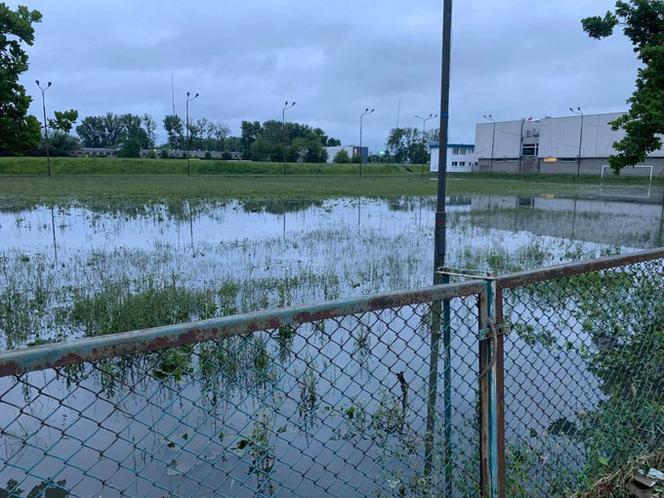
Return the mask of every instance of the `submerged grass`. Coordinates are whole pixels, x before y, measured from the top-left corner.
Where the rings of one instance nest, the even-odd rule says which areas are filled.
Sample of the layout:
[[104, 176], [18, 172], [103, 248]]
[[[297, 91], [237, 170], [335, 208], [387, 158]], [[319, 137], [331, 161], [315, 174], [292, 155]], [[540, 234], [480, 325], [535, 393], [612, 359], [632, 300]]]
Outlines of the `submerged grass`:
[[[272, 166], [259, 166], [255, 173], [221, 174], [199, 174], [189, 177], [167, 171], [158, 174], [145, 172], [140, 167], [129, 173], [109, 171], [103, 174], [70, 174], [51, 177], [23, 174], [2, 174], [2, 160], [0, 157], [0, 210], [7, 211], [26, 209], [41, 203], [57, 203], [77, 201], [85, 205], [137, 202], [160, 202], [205, 199], [271, 200], [316, 200], [346, 197], [383, 198], [396, 199], [406, 196], [434, 196], [438, 185], [435, 177], [420, 177], [399, 166], [381, 165], [368, 165], [365, 175], [361, 178], [352, 170], [346, 170], [339, 166], [315, 165], [325, 171], [320, 173], [306, 165], [290, 165], [298, 171], [283, 177], [262, 170]], [[571, 196], [592, 197], [601, 195], [599, 179], [594, 177], [492, 175], [482, 174], [451, 174], [448, 181], [448, 196], [468, 195]], [[645, 188], [641, 179], [622, 178], [611, 182], [613, 186]]]

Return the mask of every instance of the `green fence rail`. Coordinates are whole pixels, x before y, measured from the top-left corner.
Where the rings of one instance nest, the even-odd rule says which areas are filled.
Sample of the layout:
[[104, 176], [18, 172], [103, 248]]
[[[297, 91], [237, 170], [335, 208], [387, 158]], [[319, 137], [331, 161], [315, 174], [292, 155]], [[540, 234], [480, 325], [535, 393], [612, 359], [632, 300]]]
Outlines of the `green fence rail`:
[[170, 496], [563, 496], [591, 489], [605, 473], [662, 448], [664, 364], [664, 249], [500, 277], [462, 278], [460, 282], [413, 291], [386, 294], [38, 346], [0, 354], [0, 497]]

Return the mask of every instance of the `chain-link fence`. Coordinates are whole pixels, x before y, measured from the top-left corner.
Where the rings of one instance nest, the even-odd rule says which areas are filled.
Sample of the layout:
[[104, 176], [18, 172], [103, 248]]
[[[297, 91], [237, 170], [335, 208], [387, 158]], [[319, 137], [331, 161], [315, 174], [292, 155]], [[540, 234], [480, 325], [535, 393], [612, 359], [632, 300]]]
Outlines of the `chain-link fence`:
[[624, 490], [633, 471], [640, 470], [647, 459], [664, 454], [664, 260], [622, 257], [594, 269], [581, 267], [553, 279], [546, 274], [523, 283], [504, 290], [504, 314], [512, 329], [505, 339], [505, 422], [507, 495], [515, 497], [584, 495], [593, 496], [631, 496]]
[[[371, 297], [314, 307], [226, 318], [195, 324], [84, 340], [8, 353], [0, 359], [0, 425], [2, 429], [0, 449], [0, 496], [134, 496], [388, 496], [441, 495], [452, 489], [476, 495], [478, 487], [476, 418], [477, 388], [477, 295], [482, 289], [482, 283]], [[438, 369], [431, 369], [432, 333], [437, 340]], [[430, 381], [434, 379], [436, 392], [431, 392]]]
[[563, 496], [592, 488], [605, 473], [662, 449], [664, 364], [662, 250], [538, 271], [310, 306], [39, 346], [0, 354], [0, 497], [297, 496]]

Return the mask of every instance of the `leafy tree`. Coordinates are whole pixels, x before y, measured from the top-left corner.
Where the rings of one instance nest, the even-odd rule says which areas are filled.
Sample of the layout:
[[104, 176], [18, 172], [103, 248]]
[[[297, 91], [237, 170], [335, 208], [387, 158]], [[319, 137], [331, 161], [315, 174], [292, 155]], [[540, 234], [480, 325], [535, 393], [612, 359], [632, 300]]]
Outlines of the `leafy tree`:
[[150, 130], [145, 128], [143, 118], [132, 114], [116, 115], [111, 112], [103, 116], [87, 116], [76, 129], [83, 142], [84, 146], [91, 147], [120, 148], [120, 156], [129, 157], [139, 157], [141, 148], [149, 148], [153, 146], [149, 136]]
[[288, 161], [297, 162], [307, 162], [318, 163], [327, 161], [327, 151], [323, 148], [329, 143], [329, 139], [322, 129], [296, 123], [286, 123], [285, 129], [281, 121], [271, 120], [261, 124], [257, 122], [242, 122], [242, 146], [249, 144], [249, 154], [244, 148], [243, 157], [259, 161], [281, 161], [285, 157]]
[[341, 140], [334, 138], [329, 138], [327, 141], [327, 142], [326, 146], [331, 147], [337, 146], [341, 146], [342, 145]]
[[242, 141], [241, 137], [229, 136], [224, 139], [224, 151], [242, 152]]
[[34, 42], [34, 29], [33, 24], [40, 22], [42, 17], [41, 13], [35, 10], [30, 11], [26, 6], [19, 6], [15, 11], [11, 9], [3, 2], [0, 6], [0, 153], [7, 154], [22, 154], [34, 149], [38, 146], [41, 134], [39, 121], [34, 117], [27, 114], [32, 99], [26, 94], [25, 89], [19, 82], [19, 76], [28, 69], [28, 56], [22, 45], [32, 46]]
[[[78, 118], [78, 111], [71, 109], [66, 111], [54, 111], [54, 119], [47, 120], [52, 131], [49, 137], [49, 153], [54, 156], [65, 156], [69, 155], [80, 148], [80, 141], [75, 137], [69, 134]], [[44, 143], [38, 153], [46, 154]]]
[[184, 149], [184, 126], [180, 117], [176, 115], [170, 115], [165, 117], [163, 122], [168, 138], [168, 144], [171, 149]]
[[90, 116], [83, 119], [80, 124], [76, 127], [76, 131], [85, 147], [98, 148], [108, 148], [117, 147], [120, 143], [124, 130], [124, 125], [120, 117], [112, 113], [108, 113], [103, 116]]
[[627, 136], [613, 145], [618, 154], [609, 158], [609, 162], [616, 174], [625, 167], [634, 165], [645, 160], [648, 154], [662, 147], [661, 136], [664, 132], [664, 0], [631, 0], [616, 2], [615, 12], [607, 12], [603, 17], [597, 16], [582, 19], [583, 30], [591, 37], [599, 39], [610, 36], [618, 25], [622, 25], [624, 33], [632, 42], [637, 56], [643, 65], [638, 72], [635, 91], [628, 101], [631, 105], [629, 111], [611, 123], [614, 130], [624, 129]]
[[256, 121], [251, 122], [249, 121], [242, 121], [241, 126], [241, 143], [243, 155], [246, 159], [251, 158], [251, 148], [254, 143], [263, 130], [260, 122]]
[[[421, 143], [421, 136], [420, 131], [414, 128], [395, 128], [391, 130], [387, 143], [388, 152], [393, 157], [395, 161], [400, 163], [407, 162], [415, 163], [417, 159], [421, 159], [421, 151], [416, 145]], [[414, 157], [414, 154], [419, 151], [418, 157]]]
[[78, 113], [75, 109], [71, 109], [66, 111], [55, 111], [54, 114], [55, 118], [48, 120], [49, 125], [52, 129], [56, 131], [60, 131], [66, 134], [70, 133], [72, 129], [74, 124], [78, 119]]
[[220, 151], [224, 150], [224, 141], [230, 132], [229, 128], [222, 124], [217, 124], [212, 122], [205, 118], [203, 118], [189, 124], [189, 128], [191, 144], [191, 148], [195, 150], [216, 151]]
[[346, 149], [342, 149], [335, 155], [334, 160], [334, 162], [338, 164], [345, 164], [350, 163], [350, 157]]
[[155, 147], [156, 137], [156, 133], [157, 123], [151, 115], [146, 113], [141, 117], [142, 124], [147, 136], [150, 148]]
[[415, 164], [426, 164], [429, 162], [430, 156], [426, 145], [421, 142], [411, 143], [409, 150], [409, 159], [410, 163]]

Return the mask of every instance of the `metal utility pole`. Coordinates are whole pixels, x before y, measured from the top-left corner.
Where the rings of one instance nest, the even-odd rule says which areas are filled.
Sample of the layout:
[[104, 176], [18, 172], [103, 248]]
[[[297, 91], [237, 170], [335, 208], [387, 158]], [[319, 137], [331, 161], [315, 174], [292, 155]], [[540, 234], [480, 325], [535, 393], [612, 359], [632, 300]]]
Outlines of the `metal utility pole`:
[[367, 107], [360, 117], [360, 139], [359, 152], [360, 156], [359, 171], [359, 176], [362, 177], [362, 165], [364, 161], [363, 148], [363, 121], [365, 116], [372, 114], [376, 110], [373, 108], [369, 108]]
[[[434, 438], [436, 427], [438, 388], [438, 367], [440, 351], [441, 327], [442, 326], [444, 373], [444, 404], [443, 408], [444, 444], [444, 453], [442, 461], [445, 466], [445, 496], [452, 496], [452, 472], [453, 468], [451, 434], [451, 368], [450, 305], [449, 300], [432, 302], [431, 325], [431, 343], [430, 348], [425, 445], [425, 461], [424, 472], [427, 477], [434, 473]], [[449, 276], [438, 272], [445, 264], [446, 242], [446, 192], [447, 170], [447, 151], [449, 116], [452, 0], [444, 0], [443, 13], [442, 63], [439, 139], [439, 162], [437, 200], [437, 209], [435, 217], [434, 278], [434, 285], [449, 283]]]
[[39, 80], [36, 80], [35, 82], [41, 91], [42, 97], [43, 116], [44, 126], [44, 132], [47, 161], [48, 177], [52, 176], [50, 158], [50, 150], [48, 136], [48, 128], [46, 111], [45, 104], [45, 92], [52, 86], [52, 82], [48, 82], [46, 87], [42, 87]]
[[286, 176], [286, 145], [287, 137], [286, 130], [285, 115], [286, 111], [292, 108], [296, 105], [295, 101], [292, 102], [286, 101], [282, 110], [282, 138], [284, 149], [282, 154], [283, 164], [283, 175]]
[[[422, 122], [422, 143], [426, 151], [426, 124], [429, 120], [437, 118], [438, 114], [431, 113], [428, 117], [422, 117], [418, 115], [414, 115], [416, 119], [420, 119]], [[424, 165], [422, 165], [421, 170], [421, 178], [425, 177], [424, 176]]]
[[482, 116], [487, 120], [493, 122], [492, 131], [492, 142], [491, 151], [490, 168], [490, 172], [494, 171], [493, 170], [494, 157], [495, 139], [496, 122], [492, 114]]
[[197, 93], [192, 97], [190, 97], [191, 93], [187, 91], [186, 96], [186, 151], [185, 151], [187, 162], [187, 175], [191, 176], [190, 158], [189, 155], [191, 143], [190, 144], [190, 139], [189, 112], [189, 103], [199, 97], [199, 93]]
[[581, 176], [580, 175], [581, 162], [582, 150], [583, 134], [584, 128], [584, 114], [581, 108], [577, 106], [576, 110], [570, 106], [570, 111], [575, 114], [581, 116], [580, 134], [578, 151], [577, 160], [577, 177]]

